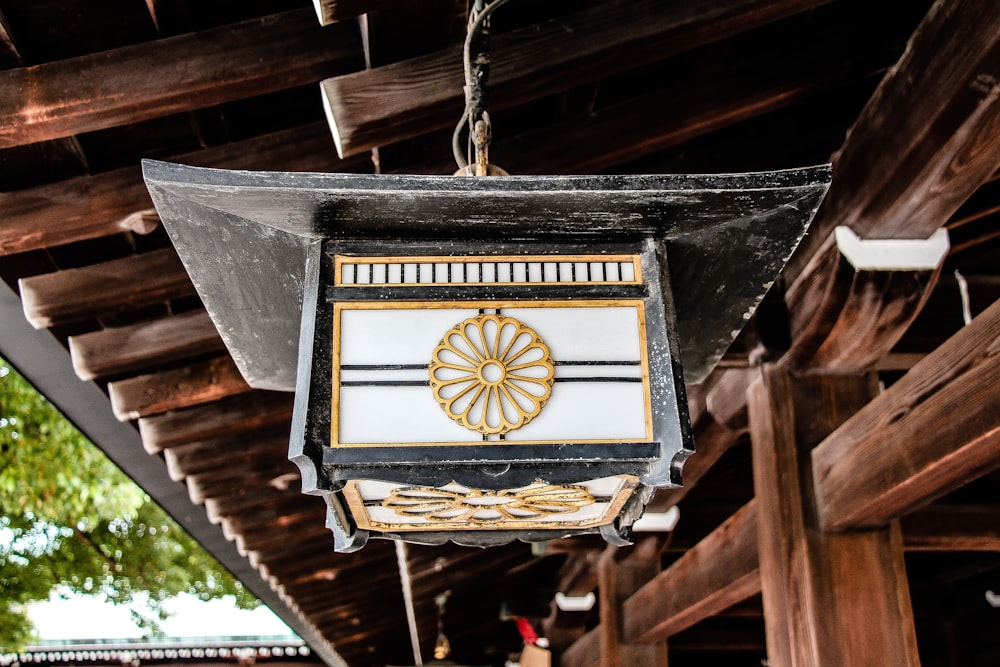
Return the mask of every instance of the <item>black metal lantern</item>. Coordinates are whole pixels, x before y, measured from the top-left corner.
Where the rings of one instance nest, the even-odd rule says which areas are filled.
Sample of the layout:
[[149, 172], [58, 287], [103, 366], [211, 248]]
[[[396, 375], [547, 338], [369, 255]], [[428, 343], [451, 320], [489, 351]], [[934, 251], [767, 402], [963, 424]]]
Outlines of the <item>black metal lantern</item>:
[[680, 485], [683, 462], [693, 449], [683, 384], [704, 377], [742, 327], [805, 231], [829, 183], [829, 167], [756, 174], [697, 176], [531, 177], [476, 178], [228, 172], [146, 161], [143, 172], [158, 211], [203, 300], [246, 380], [254, 387], [297, 392], [289, 456], [301, 469], [304, 491], [325, 496], [337, 551], [357, 550], [371, 537], [485, 546], [520, 539], [534, 541], [592, 532], [622, 544], [655, 488]]

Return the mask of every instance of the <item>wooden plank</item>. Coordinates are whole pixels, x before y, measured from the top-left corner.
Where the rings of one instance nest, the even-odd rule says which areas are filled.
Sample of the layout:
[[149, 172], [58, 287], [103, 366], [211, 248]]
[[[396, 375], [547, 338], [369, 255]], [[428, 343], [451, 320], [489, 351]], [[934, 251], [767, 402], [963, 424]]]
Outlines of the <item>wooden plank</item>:
[[706, 408], [708, 412], [717, 423], [733, 431], [739, 432], [746, 429], [748, 425], [746, 402], [746, 392], [751, 383], [760, 374], [757, 369], [745, 368], [743, 369], [725, 369], [718, 373], [718, 379], [713, 378], [713, 384], [705, 396]]
[[633, 553], [626, 559], [616, 562], [614, 550], [609, 548], [597, 563], [600, 625], [600, 644], [601, 666], [606, 667], [630, 667], [634, 665], [642, 665], [666, 667], [667, 661], [666, 645], [663, 640], [639, 643], [626, 640], [623, 628], [625, 618], [623, 605], [627, 599], [659, 573], [660, 568], [658, 553], [652, 553], [652, 557], [640, 558]]
[[284, 393], [261, 391], [254, 391], [248, 394], [223, 399], [212, 404], [176, 411], [139, 420], [139, 428], [147, 453], [156, 454], [168, 448], [224, 436], [228, 437], [239, 431], [249, 432], [270, 424], [275, 424], [291, 418], [293, 395]]
[[1000, 465], [1000, 331], [1000, 300], [929, 355], [880, 396], [867, 405], [821, 443], [811, 456], [821, 526], [832, 530], [882, 525]]
[[756, 594], [760, 589], [756, 542], [757, 532], [755, 504], [751, 501], [627, 600], [623, 607], [623, 633], [628, 641], [639, 643], [656, 641], [667, 638]]
[[108, 390], [114, 414], [120, 421], [126, 421], [209, 402], [250, 391], [250, 387], [243, 379], [230, 356], [225, 355], [176, 369], [149, 374], [109, 383]]
[[224, 351], [226, 347], [206, 311], [198, 310], [152, 321], [122, 327], [110, 328], [69, 338], [69, 346], [73, 367], [78, 377], [83, 380], [134, 372], [191, 357]]
[[956, 505], [948, 503], [929, 506], [903, 517], [900, 521], [906, 551], [963, 551], [1000, 552], [1000, 522], [997, 518], [1000, 511], [994, 505]]
[[20, 279], [19, 284], [25, 316], [31, 325], [38, 329], [82, 319], [117, 313], [156, 303], [196, 295], [195, 288], [172, 247], [101, 263]]
[[876, 367], [894, 348], [923, 308], [940, 275], [940, 269], [904, 271], [858, 270], [844, 257], [832, 235], [787, 291], [793, 344], [780, 362], [792, 370], [846, 374], [863, 373]]
[[[760, 0], [727, 0], [697, 7], [642, 0], [612, 3], [493, 37], [491, 51], [505, 56], [494, 60], [490, 74], [491, 108], [497, 110], [514, 106], [716, 41], [820, 5], [825, 0], [786, 0], [777, 3]], [[341, 156], [353, 155], [383, 145], [454, 125], [462, 110], [461, 52], [458, 47], [425, 56], [330, 79], [321, 84], [332, 130]]]
[[915, 634], [898, 523], [889, 528], [848, 534], [820, 533], [814, 513], [807, 453], [813, 446], [866, 402], [876, 389], [872, 378], [863, 376], [817, 376], [793, 381], [784, 369], [769, 364], [748, 392], [757, 514], [760, 579], [765, 612], [768, 661], [776, 667], [807, 665], [919, 665]]
[[316, 82], [363, 66], [357, 25], [347, 22], [321, 29], [310, 10], [304, 9], [254, 19], [197, 33], [187, 34], [59, 61], [0, 72], [0, 116], [8, 120], [0, 129], [0, 149], [14, 146], [142, 121]]
[[601, 667], [601, 653], [600, 648], [601, 634], [599, 626], [587, 632], [563, 653], [560, 663], [563, 667]]
[[253, 430], [252, 435], [241, 431], [207, 438], [188, 444], [184, 444], [171, 447], [163, 452], [172, 479], [178, 481], [189, 475], [209, 472], [226, 468], [230, 460], [234, 465], [242, 458], [278, 454], [286, 457], [289, 434], [289, 427], [282, 419], [275, 423], [263, 425]]
[[700, 480], [718, 461], [727, 451], [739, 442], [743, 434], [718, 424], [714, 420], [708, 419], [705, 424], [699, 427], [695, 432], [695, 452], [685, 462], [683, 472], [683, 486], [679, 488], [663, 489], [658, 490], [653, 499], [647, 506], [647, 511], [664, 511], [673, 505], [677, 505], [697, 484]]
[[[60, 181], [56, 183], [0, 194], [0, 210], [4, 211], [0, 224], [0, 256], [129, 231], [148, 233], [152, 229], [147, 225], [136, 226], [136, 214], [152, 209], [153, 205], [143, 181], [140, 167], [134, 166]], [[325, 123], [314, 123], [241, 141], [169, 157], [169, 161], [196, 166], [235, 169], [262, 169], [288, 171], [346, 172], [371, 172], [371, 162], [365, 157], [341, 161], [336, 156], [334, 144]]]
[[806, 238], [790, 264], [789, 276], [797, 276], [837, 224], [850, 226], [861, 238], [926, 238], [940, 227], [1000, 165], [1000, 34], [995, 27], [996, 5], [990, 0], [938, 0], [914, 33], [898, 63], [887, 73], [850, 131], [844, 145], [834, 159], [834, 179], [813, 227], [813, 233]]

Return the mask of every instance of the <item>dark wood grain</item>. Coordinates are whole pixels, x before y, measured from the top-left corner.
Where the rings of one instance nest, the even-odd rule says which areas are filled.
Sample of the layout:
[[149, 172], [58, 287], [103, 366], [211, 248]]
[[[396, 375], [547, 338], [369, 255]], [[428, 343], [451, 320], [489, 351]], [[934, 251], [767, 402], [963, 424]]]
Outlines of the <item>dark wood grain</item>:
[[840, 529], [882, 525], [987, 472], [1000, 466], [1000, 335], [1000, 300], [912, 368], [907, 374], [824, 440], [811, 455], [819, 514], [824, 528]]
[[608, 550], [597, 563], [599, 600], [601, 665], [608, 667], [629, 667], [633, 665], [647, 665], [651, 667], [666, 667], [667, 661], [666, 645], [662, 640], [640, 643], [627, 640], [623, 633], [625, 614], [623, 604], [638, 590], [658, 574], [660, 567], [658, 555], [655, 551], [644, 558], [637, 553], [630, 554], [629, 558], [616, 561], [614, 550]]
[[324, 78], [362, 67], [360, 41], [356, 26], [347, 22], [321, 29], [312, 10], [303, 9], [203, 31], [54, 62], [0, 72], [0, 116], [8, 120], [0, 127], [0, 149], [149, 119], [320, 81]]
[[228, 396], [249, 392], [250, 388], [239, 373], [230, 357], [226, 355], [180, 368], [144, 375], [109, 383], [108, 390], [115, 416], [122, 421], [126, 421], [213, 401]]
[[667, 638], [727, 608], [756, 594], [760, 589], [756, 542], [757, 538], [756, 515], [753, 501], [740, 510], [627, 600], [623, 608], [623, 633], [629, 642], [650, 642]]
[[0, 12], [0, 67], [14, 67], [18, 66], [22, 63], [22, 59], [15, 42], [6, 24], [7, 23], [2, 12]]
[[814, 234], [800, 248], [791, 264], [791, 276], [799, 273], [836, 225], [848, 225], [862, 238], [926, 238], [944, 223], [968, 197], [998, 169], [1000, 158], [1000, 33], [995, 29], [996, 5], [990, 0], [938, 0], [919, 25], [898, 63], [888, 72], [854, 124], [841, 150], [834, 158], [835, 170], [830, 192], [814, 223]]
[[240, 431], [250, 433], [266, 425], [290, 421], [293, 395], [285, 393], [257, 391], [245, 395], [230, 397], [209, 405], [180, 410], [138, 420], [145, 448], [152, 454], [171, 447], [221, 437], [231, 437]]
[[[152, 209], [153, 205], [138, 167], [134, 166], [60, 181], [54, 184], [0, 193], [0, 256], [129, 231], [149, 232], [150, 228], [136, 228], [133, 217], [136, 213]], [[265, 169], [286, 171], [371, 172], [371, 162], [366, 156], [343, 161], [338, 159], [328, 130], [324, 124], [317, 123], [171, 157], [172, 161], [187, 165], [233, 169]]]
[[848, 534], [819, 533], [809, 475], [808, 452], [825, 435], [861, 407], [875, 390], [872, 378], [861, 376], [817, 376], [795, 380], [778, 366], [765, 365], [760, 379], [750, 387], [748, 398], [753, 454], [753, 471], [757, 510], [760, 577], [765, 615], [769, 664], [784, 667], [803, 665], [874, 665], [878, 664], [919, 665], [913, 621], [898, 524], [885, 529]]
[[395, 7], [406, 4], [407, 0], [312, 0], [317, 16], [321, 25], [326, 25], [352, 18], [371, 12], [391, 10]]
[[195, 295], [195, 290], [173, 248], [165, 248], [146, 253], [77, 268], [22, 279], [19, 284], [26, 319], [37, 329], [86, 318], [118, 313], [156, 303]]
[[201, 310], [122, 327], [110, 328], [69, 338], [69, 348], [74, 370], [80, 379], [85, 380], [127, 373], [134, 373], [166, 363], [225, 350], [224, 344], [207, 313]]
[[[757, 0], [728, 0], [700, 6], [641, 1], [608, 3], [558, 20], [551, 20], [528, 28], [493, 36], [491, 51], [505, 56], [495, 59], [490, 73], [491, 107], [497, 111], [706, 44], [823, 4], [823, 0], [784, 0], [776, 3]], [[461, 114], [463, 81], [460, 49], [454, 49], [323, 81], [323, 93], [329, 107], [331, 124], [342, 157], [453, 125]]]

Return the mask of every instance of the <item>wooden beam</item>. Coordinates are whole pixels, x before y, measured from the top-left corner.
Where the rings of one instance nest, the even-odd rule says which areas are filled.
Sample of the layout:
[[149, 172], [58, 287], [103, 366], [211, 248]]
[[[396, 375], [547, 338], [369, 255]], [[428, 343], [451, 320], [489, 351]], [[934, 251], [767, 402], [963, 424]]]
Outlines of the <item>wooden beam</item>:
[[896, 345], [922, 310], [940, 275], [940, 265], [916, 270], [886, 270], [855, 267], [844, 255], [832, 233], [828, 240], [787, 291], [793, 344], [780, 361], [783, 365], [795, 371], [853, 374], [863, 373], [878, 366]]
[[898, 523], [889, 528], [848, 534], [820, 533], [814, 512], [807, 453], [825, 435], [861, 407], [876, 390], [871, 376], [815, 376], [794, 381], [781, 367], [767, 365], [748, 393], [757, 517], [760, 578], [765, 613], [768, 661], [774, 667], [793, 667], [801, 665], [863, 665], [878, 664], [919, 665], [913, 621]]
[[[786, 0], [777, 3], [760, 0], [727, 0], [697, 7], [658, 3], [653, 0], [611, 3], [493, 37], [492, 52], [506, 55], [494, 61], [490, 76], [491, 106], [498, 111], [707, 44], [823, 4], [825, 0]], [[463, 82], [460, 47], [425, 56], [330, 79], [321, 84], [332, 130], [341, 156], [353, 155], [376, 147], [454, 125], [461, 112]]]
[[229, 354], [176, 369], [149, 374], [109, 383], [108, 389], [114, 414], [120, 421], [126, 421], [214, 401], [224, 397], [248, 392], [251, 388], [243, 379]]
[[[135, 215], [154, 208], [138, 167], [134, 166], [65, 180], [55, 183], [16, 191], [0, 193], [0, 256], [22, 252], [130, 231], [147, 234], [152, 228]], [[286, 171], [348, 172], [371, 172], [371, 161], [364, 157], [341, 161], [337, 158], [333, 142], [325, 123], [315, 123], [241, 141], [169, 157], [169, 161], [195, 166], [234, 169], [262, 169]]]
[[248, 394], [227, 398], [211, 404], [140, 419], [139, 428], [147, 453], [156, 454], [171, 447], [202, 441], [217, 437], [230, 437], [237, 431], [252, 431], [266, 425], [280, 423], [291, 418], [293, 395], [278, 392], [254, 391]]
[[833, 530], [882, 525], [985, 473], [1000, 466], [1000, 334], [1000, 300], [920, 362], [889, 389], [866, 406], [823, 441], [811, 455], [820, 520], [824, 528]]
[[562, 667], [602, 667], [600, 646], [601, 640], [601, 630], [599, 626], [590, 630], [576, 641], [563, 653], [560, 663]]
[[609, 549], [597, 563], [600, 624], [600, 651], [602, 667], [630, 667], [634, 665], [642, 665], [666, 667], [667, 661], [666, 645], [662, 640], [639, 643], [628, 640], [623, 627], [626, 618], [623, 605], [637, 590], [656, 576], [660, 570], [658, 552], [651, 558], [640, 558], [632, 557], [619, 561], [615, 559], [613, 550]]
[[174, 250], [170, 247], [106, 262], [20, 279], [19, 284], [25, 317], [37, 330], [72, 321], [117, 313], [156, 303], [196, 295], [195, 289]]
[[287, 458], [288, 429], [282, 424], [257, 428], [252, 435], [241, 432], [169, 448], [163, 452], [170, 476], [175, 481], [181, 481], [190, 475], [203, 474], [224, 470], [254, 458]]
[[643, 643], [665, 639], [754, 595], [761, 590], [757, 560], [757, 530], [755, 504], [751, 501], [627, 600], [623, 607], [623, 634], [628, 642]]
[[1000, 167], [1000, 33], [995, 29], [996, 7], [992, 0], [938, 0], [913, 34], [902, 57], [884, 78], [853, 126], [842, 149], [834, 158], [834, 179], [810, 233], [792, 259], [790, 275], [797, 275], [837, 225], [848, 225], [862, 238], [928, 238]]
[[225, 346], [207, 312], [199, 310], [123, 327], [110, 328], [69, 338], [69, 347], [74, 371], [81, 380], [91, 380], [96, 378], [135, 372], [167, 363], [201, 355], [225, 351]]
[[301, 9], [216, 28], [29, 67], [0, 71], [0, 116], [7, 120], [0, 128], [0, 149], [127, 124], [308, 84], [363, 66], [357, 26], [347, 22], [321, 29], [310, 9]]
[[900, 521], [904, 539], [904, 545], [907, 551], [965, 551], [1000, 552], [1000, 522], [996, 521], [1000, 511], [995, 505], [958, 505], [943, 503], [929, 506], [903, 517]]
[[740, 441], [743, 432], [733, 431], [708, 418], [695, 432], [695, 453], [690, 456], [685, 463], [682, 475], [684, 485], [678, 488], [662, 489], [657, 491], [652, 501], [647, 506], [647, 511], [664, 511], [671, 506], [676, 505], [697, 485], [700, 480], [718, 461], [722, 456]]

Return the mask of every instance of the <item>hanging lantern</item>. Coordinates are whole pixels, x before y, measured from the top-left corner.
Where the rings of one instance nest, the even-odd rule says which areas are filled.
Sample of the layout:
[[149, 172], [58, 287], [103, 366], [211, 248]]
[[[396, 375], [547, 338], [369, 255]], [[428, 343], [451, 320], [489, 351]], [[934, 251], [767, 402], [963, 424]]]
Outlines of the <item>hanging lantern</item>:
[[485, 546], [517, 539], [533, 541], [597, 531], [612, 543], [624, 543], [654, 488], [680, 485], [682, 464], [693, 448], [683, 384], [705, 376], [748, 318], [804, 232], [829, 183], [829, 168], [735, 175], [475, 178], [230, 172], [146, 161], [143, 166], [148, 187], [168, 233], [236, 363], [251, 387], [297, 392], [289, 455], [302, 471], [303, 489], [326, 498], [337, 550], [357, 550], [371, 537]]

